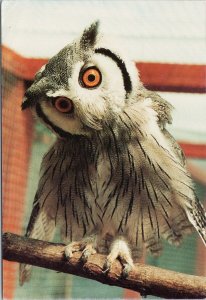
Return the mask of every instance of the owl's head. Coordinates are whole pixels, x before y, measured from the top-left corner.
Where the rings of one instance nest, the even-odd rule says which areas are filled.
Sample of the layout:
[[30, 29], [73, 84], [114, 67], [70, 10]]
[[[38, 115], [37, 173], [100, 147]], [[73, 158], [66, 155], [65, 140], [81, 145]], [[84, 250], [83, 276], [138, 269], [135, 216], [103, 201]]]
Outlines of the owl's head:
[[94, 130], [98, 131], [103, 129], [105, 125], [113, 121], [117, 115], [128, 105], [136, 90], [140, 84], [137, 71], [135, 65], [132, 61], [127, 61], [115, 51], [105, 41], [103, 36], [99, 34], [99, 22], [94, 22], [87, 28], [77, 40], [63, 48], [58, 54], [51, 58], [47, 64], [42, 67], [36, 75], [34, 82], [26, 92], [24, 100], [22, 104], [22, 110], [30, 107], [35, 114], [54, 132], [61, 137], [67, 137], [71, 134], [76, 135], [88, 135]]

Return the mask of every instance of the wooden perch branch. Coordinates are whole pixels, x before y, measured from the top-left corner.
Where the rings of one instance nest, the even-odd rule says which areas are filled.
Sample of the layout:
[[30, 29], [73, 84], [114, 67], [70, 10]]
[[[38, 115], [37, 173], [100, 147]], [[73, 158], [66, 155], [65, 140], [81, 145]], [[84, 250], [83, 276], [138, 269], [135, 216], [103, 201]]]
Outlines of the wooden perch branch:
[[134, 270], [130, 272], [129, 276], [125, 279], [121, 277], [121, 272], [122, 268], [119, 262], [116, 261], [107, 275], [102, 272], [105, 259], [105, 255], [96, 254], [91, 256], [88, 261], [84, 264], [80, 261], [81, 252], [75, 253], [73, 257], [68, 261], [64, 258], [64, 245], [60, 244], [51, 243], [23, 237], [10, 233], [3, 233], [3, 259], [14, 261], [21, 263], [25, 263], [49, 269], [93, 279], [105, 284], [118, 286], [140, 292], [146, 295], [153, 295], [168, 298], [179, 298], [195, 299], [206, 298], [206, 278], [179, 273], [141, 264], [136, 264]]

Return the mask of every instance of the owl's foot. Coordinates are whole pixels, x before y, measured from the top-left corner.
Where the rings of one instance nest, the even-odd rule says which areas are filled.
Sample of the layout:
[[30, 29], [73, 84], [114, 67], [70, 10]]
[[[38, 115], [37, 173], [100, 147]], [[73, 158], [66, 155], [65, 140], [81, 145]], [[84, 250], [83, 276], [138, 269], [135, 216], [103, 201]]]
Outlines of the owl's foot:
[[124, 239], [117, 239], [112, 243], [111, 248], [110, 254], [107, 256], [106, 261], [104, 265], [104, 272], [107, 273], [109, 272], [114, 261], [118, 258], [120, 261], [123, 267], [122, 274], [121, 274], [123, 278], [129, 277], [128, 276], [129, 272], [133, 269], [134, 266], [129, 247], [127, 243]]
[[70, 244], [65, 247], [65, 255], [67, 259], [71, 259], [69, 258], [73, 257], [73, 253], [75, 252], [82, 251], [84, 249], [85, 245], [81, 242], [71, 242]]
[[93, 248], [93, 243], [90, 241], [81, 241], [79, 242], [72, 242], [68, 245], [65, 248], [65, 255], [68, 260], [72, 257], [74, 252], [82, 251], [81, 260], [81, 261], [85, 263], [91, 255], [96, 253], [96, 251], [94, 247]]

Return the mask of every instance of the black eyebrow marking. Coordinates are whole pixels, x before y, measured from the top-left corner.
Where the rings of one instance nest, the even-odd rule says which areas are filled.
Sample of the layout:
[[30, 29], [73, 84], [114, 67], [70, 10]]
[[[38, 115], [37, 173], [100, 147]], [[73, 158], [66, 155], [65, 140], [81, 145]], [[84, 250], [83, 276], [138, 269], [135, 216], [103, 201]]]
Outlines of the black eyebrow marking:
[[95, 49], [95, 53], [99, 53], [109, 57], [114, 61], [115, 61], [117, 65], [120, 69], [122, 73], [124, 83], [124, 87], [128, 97], [128, 95], [132, 90], [132, 85], [131, 81], [130, 76], [127, 70], [124, 62], [114, 53], [110, 50], [105, 48], [97, 48], [99, 49]]

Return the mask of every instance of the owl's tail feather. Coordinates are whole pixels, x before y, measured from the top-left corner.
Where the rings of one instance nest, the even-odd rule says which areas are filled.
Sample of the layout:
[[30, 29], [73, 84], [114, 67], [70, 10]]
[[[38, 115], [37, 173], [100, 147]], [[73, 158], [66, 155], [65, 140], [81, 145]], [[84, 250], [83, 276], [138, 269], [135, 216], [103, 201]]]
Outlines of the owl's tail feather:
[[184, 237], [185, 236], [193, 232], [194, 229], [192, 225], [189, 221], [185, 213], [179, 208], [179, 214], [173, 216], [172, 214], [169, 219], [170, 220], [165, 221], [163, 226], [162, 227], [161, 234], [163, 238], [167, 240], [170, 244], [173, 244], [177, 246], [181, 243]]
[[30, 265], [24, 264], [20, 264], [19, 273], [19, 282], [20, 286], [23, 286], [24, 282], [28, 282], [30, 280], [31, 276], [32, 266]]
[[[155, 211], [153, 212], [153, 216], [151, 215], [153, 222], [153, 230], [151, 230], [151, 226], [149, 226], [149, 220], [147, 221], [145, 220], [145, 225], [148, 224], [148, 226], [144, 226], [144, 235], [143, 240], [145, 244], [146, 249], [150, 251], [153, 256], [159, 256], [161, 253], [163, 248], [162, 241], [161, 237], [166, 240], [171, 244], [178, 246], [182, 241], [185, 236], [193, 232], [194, 228], [192, 225], [183, 209], [179, 206], [173, 203], [173, 207], [169, 209], [167, 214], [165, 215], [166, 210], [160, 211], [162, 209], [156, 210], [157, 217], [155, 219]], [[146, 217], [146, 213], [144, 216]]]

